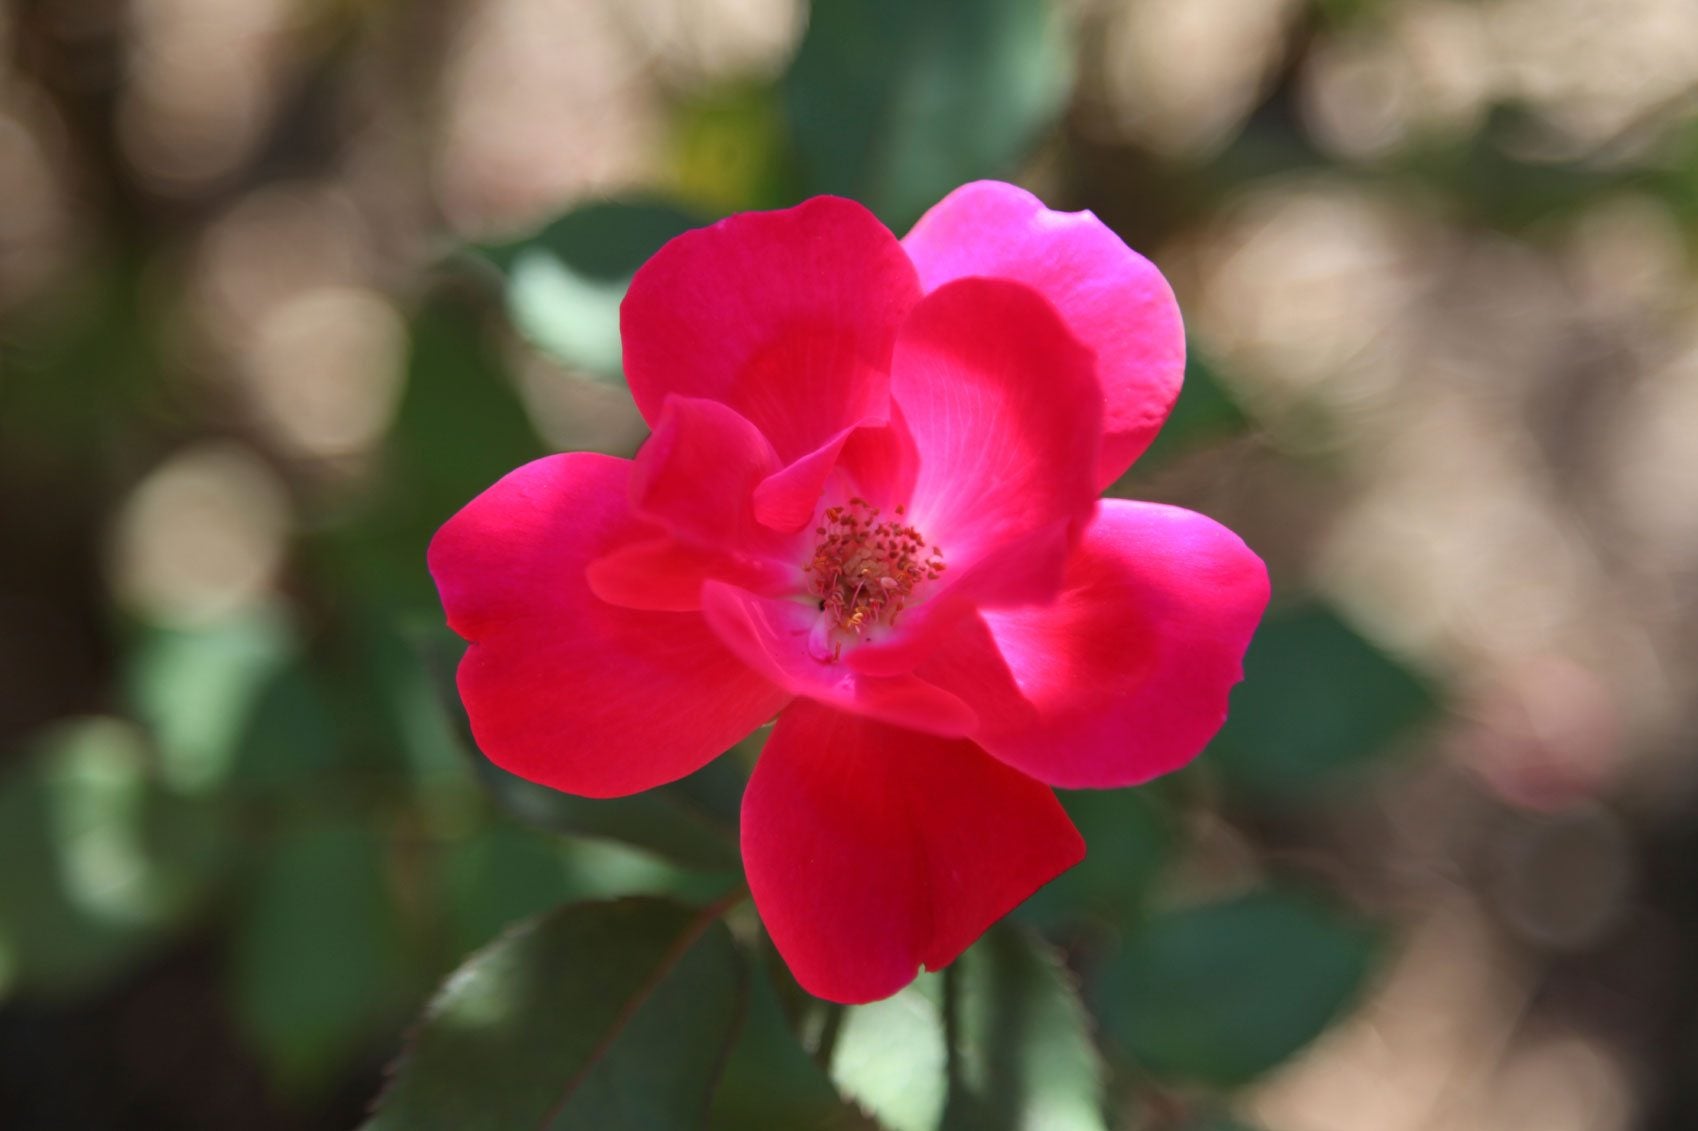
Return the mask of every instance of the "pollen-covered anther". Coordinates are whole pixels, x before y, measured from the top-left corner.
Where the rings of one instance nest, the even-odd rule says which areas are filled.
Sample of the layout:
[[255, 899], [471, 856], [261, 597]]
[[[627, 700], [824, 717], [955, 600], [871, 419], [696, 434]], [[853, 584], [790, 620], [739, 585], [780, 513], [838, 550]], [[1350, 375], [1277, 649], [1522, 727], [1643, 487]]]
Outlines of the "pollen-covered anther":
[[842, 505], [828, 508], [815, 532], [819, 540], [813, 556], [805, 567], [825, 618], [831, 627], [858, 637], [874, 626], [892, 626], [921, 583], [938, 578], [946, 568], [940, 550], [905, 521], [904, 507], [897, 506], [892, 517], [882, 519], [880, 509], [857, 497]]

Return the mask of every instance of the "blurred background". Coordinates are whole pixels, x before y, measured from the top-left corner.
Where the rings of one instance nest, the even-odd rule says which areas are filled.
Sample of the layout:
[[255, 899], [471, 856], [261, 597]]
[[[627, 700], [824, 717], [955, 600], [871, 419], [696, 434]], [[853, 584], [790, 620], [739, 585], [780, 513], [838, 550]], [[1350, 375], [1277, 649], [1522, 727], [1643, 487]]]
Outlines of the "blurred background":
[[[855, 5], [772, 0], [13, 0], [0, 9], [0, 1127], [19, 1129], [323, 1129], [355, 1126], [434, 985], [511, 920], [569, 899], [645, 891], [708, 898], [735, 879], [735, 801], [750, 749], [677, 788], [625, 803], [577, 803], [504, 778], [468, 750], [444, 682], [455, 658], [423, 562], [434, 527], [512, 465], [559, 448], [631, 453], [645, 432], [620, 381], [616, 307], [630, 272], [671, 234], [736, 210], [782, 206], [823, 190], [861, 198], [899, 233], [955, 184], [986, 175], [1019, 180], [1056, 208], [1089, 208], [1162, 267], [1179, 293], [1193, 347], [1186, 388], [1168, 432], [1114, 493], [1178, 502], [1228, 522], [1270, 561], [1277, 595], [1222, 736], [1193, 768], [1144, 790], [1068, 797], [1092, 856], [1015, 917], [1065, 959], [1094, 1018], [1113, 1128], [1245, 1127], [1277, 1131], [1673, 1131], [1698, 1126], [1698, 287], [1698, 8], [1683, 0], [875, 0]], [[836, 1065], [838, 1083], [895, 1131], [924, 1124]]]

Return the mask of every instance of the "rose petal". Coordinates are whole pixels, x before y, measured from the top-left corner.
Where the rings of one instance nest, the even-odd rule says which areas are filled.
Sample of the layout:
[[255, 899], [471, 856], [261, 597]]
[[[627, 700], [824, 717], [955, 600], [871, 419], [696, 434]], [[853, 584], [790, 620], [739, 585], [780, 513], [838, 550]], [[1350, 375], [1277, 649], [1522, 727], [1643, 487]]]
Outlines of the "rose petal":
[[778, 559], [730, 553], [682, 543], [668, 534], [654, 538], [626, 543], [591, 561], [585, 569], [590, 590], [601, 600], [630, 609], [681, 612], [700, 610], [702, 585], [709, 579], [721, 580], [756, 593], [773, 596], [795, 592], [798, 569]]
[[1178, 395], [1183, 378], [1185, 347], [1181, 317], [1170, 287], [1155, 266], [1128, 247], [1090, 212], [1052, 212], [1030, 193], [1011, 185], [983, 180], [957, 189], [923, 216], [903, 242], [928, 293], [957, 278], [979, 276], [1012, 279], [1034, 287], [1054, 305], [1076, 338], [1096, 354], [1105, 407], [1095, 483], [1099, 489], [1113, 483], [1150, 444]]
[[892, 511], [896, 505], [905, 505], [911, 500], [918, 471], [918, 456], [913, 437], [899, 406], [892, 401], [889, 421], [881, 426], [862, 426], [851, 434], [840, 455], [838, 465], [853, 486], [854, 493], [885, 511]]
[[797, 702], [781, 716], [756, 766], [742, 803], [741, 840], [750, 889], [769, 935], [800, 984], [813, 995], [848, 1004], [886, 998], [913, 979], [921, 966], [934, 970], [948, 964], [992, 924], [1054, 877], [1084, 857], [1084, 843], [1050, 790], [1001, 764], [967, 741], [931, 737], [849, 716], [812, 703]]
[[1225, 720], [1229, 691], [1242, 677], [1241, 660], [1268, 601], [1269, 587], [1265, 565], [1235, 534], [1205, 516], [1170, 506], [1107, 499], [1069, 563], [1064, 591], [1052, 605], [980, 613], [980, 632], [958, 632], [915, 673], [954, 692], [973, 707], [982, 722], [973, 737], [996, 757], [1046, 783], [1065, 788], [1128, 786], [1180, 768], [1199, 753]]
[[820, 446], [789, 465], [768, 475], [757, 487], [754, 494], [755, 515], [760, 523], [772, 529], [787, 532], [800, 531], [811, 522], [816, 512], [827, 480], [837, 465], [844, 446], [858, 430], [858, 426], [837, 432]]
[[812, 603], [789, 597], [764, 597], [730, 584], [709, 580], [702, 589], [702, 613], [727, 647], [744, 663], [790, 693], [828, 703], [846, 711], [935, 734], [962, 735], [977, 726], [976, 716], [957, 697], [913, 676], [905, 669], [867, 673], [818, 653], [829, 648], [818, 636], [819, 611]]
[[887, 415], [889, 354], [901, 319], [919, 296], [913, 267], [892, 234], [863, 206], [841, 198], [820, 197], [783, 211], [739, 214], [670, 241], [636, 273], [621, 309], [625, 373], [637, 406], [651, 423], [656, 422], [667, 394], [711, 398], [738, 410], [766, 435], [786, 463], [796, 460], [855, 423]]
[[571, 793], [599, 797], [630, 794], [686, 776], [767, 720], [789, 699], [787, 694], [736, 660], [697, 614], [635, 611], [611, 605], [593, 595], [584, 576], [587, 563], [617, 545], [643, 541], [650, 526], [631, 516], [628, 498], [629, 462], [599, 455], [576, 453], [539, 459], [512, 472], [467, 505], [438, 532], [429, 548], [429, 563], [452, 628], [470, 643], [457, 678], [478, 745], [493, 762], [525, 778]]
[[779, 467], [778, 458], [760, 430], [732, 409], [712, 399], [669, 396], [651, 435], [637, 454], [630, 480], [632, 503], [641, 516], [655, 520], [682, 538], [703, 545], [741, 548], [757, 535], [753, 499], [756, 487]]
[[1049, 303], [1025, 285], [989, 279], [964, 279], [942, 286], [922, 300], [904, 325], [893, 359], [892, 389], [918, 454], [918, 471], [908, 512], [911, 524], [942, 549], [947, 571], [945, 585], [954, 590], [971, 578], [979, 601], [1029, 602], [1052, 595], [1068, 548], [1093, 511], [1097, 492], [1092, 480], [1102, 404], [1090, 353], [1076, 342]]

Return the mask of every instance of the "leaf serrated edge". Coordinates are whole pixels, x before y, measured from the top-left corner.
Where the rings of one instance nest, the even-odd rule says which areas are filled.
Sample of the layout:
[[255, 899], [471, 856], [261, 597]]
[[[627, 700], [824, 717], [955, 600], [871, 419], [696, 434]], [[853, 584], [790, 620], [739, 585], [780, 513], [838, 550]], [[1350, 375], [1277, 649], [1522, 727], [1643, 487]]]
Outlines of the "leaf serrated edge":
[[[395, 1089], [399, 1077], [414, 1054], [422, 1031], [441, 1016], [455, 990], [464, 984], [493, 953], [534, 932], [550, 917], [596, 908], [611, 909], [635, 905], [678, 905], [675, 901], [651, 896], [627, 896], [609, 900], [580, 901], [551, 908], [507, 925], [493, 940], [471, 952], [439, 985], [416, 1020], [404, 1030], [401, 1050], [382, 1068], [383, 1085], [369, 1103], [359, 1131], [367, 1131]], [[653, 972], [640, 983], [582, 1066], [563, 1087], [561, 1097], [547, 1110], [539, 1127], [545, 1131], [577, 1087], [599, 1061], [666, 976], [724, 913], [747, 896], [747, 890], [740, 886], [703, 908], [685, 923], [678, 936], [663, 953]], [[740, 976], [737, 995], [739, 1012], [746, 1009], [747, 981]], [[722, 1074], [730, 1045], [729, 1040], [721, 1054], [715, 1080]], [[706, 1100], [711, 1103], [714, 1087], [710, 1086]]]

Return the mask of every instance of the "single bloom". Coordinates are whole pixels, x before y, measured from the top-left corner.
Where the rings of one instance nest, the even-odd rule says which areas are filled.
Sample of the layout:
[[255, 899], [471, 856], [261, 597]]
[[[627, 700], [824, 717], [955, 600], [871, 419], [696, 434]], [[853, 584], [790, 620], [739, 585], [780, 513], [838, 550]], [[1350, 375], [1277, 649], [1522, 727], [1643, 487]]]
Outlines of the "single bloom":
[[824, 196], [783, 211], [741, 214], [670, 241], [636, 275], [621, 310], [625, 370], [636, 404], [653, 430], [633, 460], [566, 452], [519, 467], [466, 506], [435, 536], [428, 558], [452, 628], [469, 643], [457, 681], [482, 752], [510, 772], [572, 794], [613, 798], [684, 777], [777, 715], [743, 798], [741, 841], [750, 892], [775, 945], [806, 990], [843, 1003], [876, 1000], [954, 959], [991, 924], [1084, 855], [1084, 844], [1051, 789], [1128, 787], [1185, 765], [1217, 731], [1269, 592], [1265, 566], [1233, 533], [1206, 517], [1170, 506], [1097, 498], [1149, 445], [1181, 387], [1185, 339], [1172, 291], [1157, 270], [1089, 213], [1056, 213], [1019, 187], [980, 181], [950, 193], [900, 242], [860, 204]]

